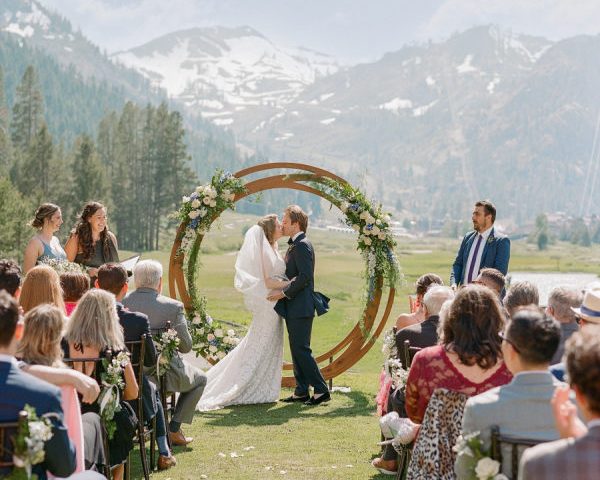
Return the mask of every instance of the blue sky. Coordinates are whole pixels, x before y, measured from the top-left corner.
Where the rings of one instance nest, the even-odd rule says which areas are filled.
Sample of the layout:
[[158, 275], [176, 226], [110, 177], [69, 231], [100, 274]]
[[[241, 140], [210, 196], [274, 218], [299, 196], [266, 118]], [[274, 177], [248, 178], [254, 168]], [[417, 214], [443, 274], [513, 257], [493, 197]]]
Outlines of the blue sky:
[[67, 18], [90, 39], [110, 52], [128, 49], [170, 32], [198, 26], [222, 25], [229, 26], [249, 25], [276, 43], [286, 46], [302, 46], [333, 55], [346, 62], [377, 60], [386, 52], [397, 50], [407, 43], [441, 39], [472, 26], [492, 23], [515, 32], [544, 36], [554, 40], [580, 34], [600, 34], [600, 0], [167, 0], [39, 0]]

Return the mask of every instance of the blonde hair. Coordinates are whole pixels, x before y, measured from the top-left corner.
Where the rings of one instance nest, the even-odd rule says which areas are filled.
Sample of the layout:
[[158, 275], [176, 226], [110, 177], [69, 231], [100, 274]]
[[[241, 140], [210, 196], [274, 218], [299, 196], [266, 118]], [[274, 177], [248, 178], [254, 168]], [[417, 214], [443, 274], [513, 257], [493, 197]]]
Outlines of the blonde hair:
[[63, 313], [66, 312], [59, 277], [56, 271], [49, 266], [39, 265], [31, 269], [26, 275], [21, 290], [19, 301], [25, 313], [37, 306], [45, 303], [53, 305], [59, 308]]
[[115, 297], [112, 293], [99, 289], [92, 289], [85, 293], [79, 301], [69, 320], [65, 338], [71, 344], [78, 350], [82, 351], [86, 347], [90, 348], [120, 350], [125, 348], [123, 331], [120, 325], [116, 307]]
[[268, 214], [260, 219], [257, 224], [261, 227], [269, 244], [274, 244], [274, 237], [277, 225], [276, 221], [277, 219], [277, 214]]
[[22, 339], [20, 341], [17, 356], [23, 359], [26, 363], [56, 367], [63, 367], [62, 359], [63, 353], [61, 346], [61, 342], [64, 326], [64, 314], [57, 307], [47, 304], [43, 304], [34, 308], [27, 313], [24, 318], [24, 330]]

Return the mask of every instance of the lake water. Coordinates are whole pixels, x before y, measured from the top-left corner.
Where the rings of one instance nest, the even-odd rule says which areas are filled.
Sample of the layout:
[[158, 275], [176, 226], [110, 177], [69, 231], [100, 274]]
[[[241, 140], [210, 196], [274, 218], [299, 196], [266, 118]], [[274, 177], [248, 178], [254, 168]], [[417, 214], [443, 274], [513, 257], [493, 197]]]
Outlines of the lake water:
[[540, 294], [540, 305], [546, 305], [548, 296], [550, 292], [554, 287], [561, 286], [572, 286], [583, 289], [592, 282], [598, 282], [600, 279], [596, 274], [586, 273], [573, 273], [551, 272], [511, 272], [509, 274], [512, 283], [519, 281], [530, 281], [538, 287]]

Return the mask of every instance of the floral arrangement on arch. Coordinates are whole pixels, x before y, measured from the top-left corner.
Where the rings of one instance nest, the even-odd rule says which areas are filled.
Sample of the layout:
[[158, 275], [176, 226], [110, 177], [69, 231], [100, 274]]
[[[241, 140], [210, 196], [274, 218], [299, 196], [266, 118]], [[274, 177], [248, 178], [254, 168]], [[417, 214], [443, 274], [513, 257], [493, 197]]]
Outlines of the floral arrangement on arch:
[[53, 436], [51, 423], [47, 415], [38, 418], [35, 409], [27, 403], [23, 409], [27, 414], [27, 419], [19, 422], [15, 436], [13, 440], [14, 447], [13, 458], [14, 467], [11, 472], [6, 478], [7, 480], [28, 479], [37, 479], [37, 475], [32, 474], [32, 467], [44, 461], [45, 457], [44, 447], [46, 442], [50, 440]]
[[200, 296], [195, 286], [196, 265], [200, 250], [199, 246], [201, 237], [209, 231], [214, 220], [224, 211], [228, 209], [235, 210], [235, 196], [246, 191], [243, 180], [228, 172], [217, 170], [209, 183], [199, 186], [188, 196], [183, 197], [181, 206], [177, 213], [177, 217], [185, 226], [181, 237], [181, 244], [177, 253], [184, 255], [184, 261], [183, 268], [187, 278], [188, 289], [191, 300], [191, 309], [187, 311], [188, 325], [193, 342], [193, 349], [197, 356], [202, 356], [213, 362], [217, 362], [221, 359], [239, 343], [240, 339], [236, 332], [231, 328], [227, 329], [209, 315], [206, 308], [206, 298]]
[[453, 449], [457, 454], [461, 454], [470, 458], [468, 475], [469, 474], [468, 480], [509, 480], [506, 476], [500, 472], [501, 464], [497, 461], [492, 459], [488, 450], [484, 449], [482, 441], [480, 437], [480, 432], [478, 431], [469, 434], [459, 436]]
[[120, 391], [125, 388], [124, 369], [130, 362], [129, 356], [127, 352], [121, 351], [109, 361], [107, 358], [102, 360], [104, 371], [101, 375], [101, 382], [102, 390], [97, 400], [100, 410], [100, 414], [106, 429], [109, 439], [112, 439], [116, 430], [116, 423], [114, 419], [115, 413], [121, 410], [120, 399]]

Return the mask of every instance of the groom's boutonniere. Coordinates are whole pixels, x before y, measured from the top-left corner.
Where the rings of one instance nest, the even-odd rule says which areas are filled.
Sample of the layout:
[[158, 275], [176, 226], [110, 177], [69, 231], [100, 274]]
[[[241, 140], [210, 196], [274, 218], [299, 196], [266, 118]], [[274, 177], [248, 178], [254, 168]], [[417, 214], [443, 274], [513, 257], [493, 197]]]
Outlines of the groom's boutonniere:
[[490, 234], [486, 242], [489, 246], [490, 245], [494, 242], [495, 238], [493, 235], [494, 234]]

